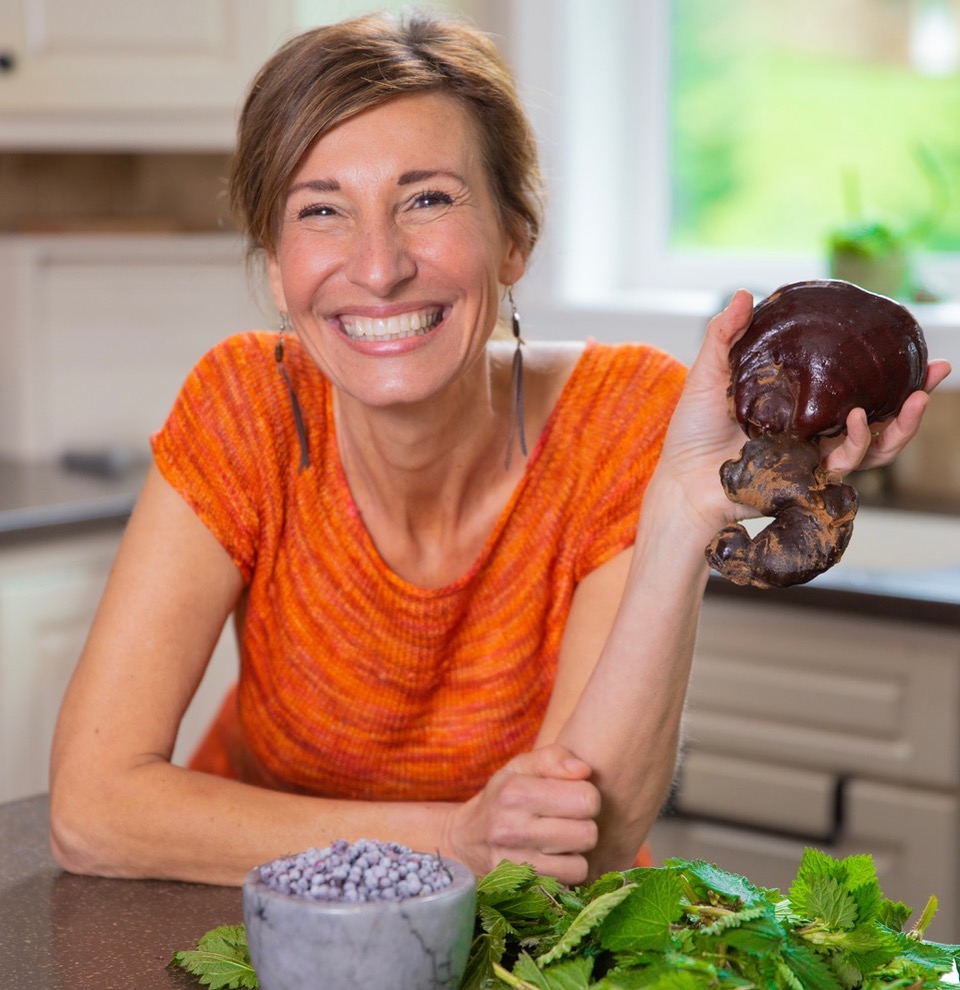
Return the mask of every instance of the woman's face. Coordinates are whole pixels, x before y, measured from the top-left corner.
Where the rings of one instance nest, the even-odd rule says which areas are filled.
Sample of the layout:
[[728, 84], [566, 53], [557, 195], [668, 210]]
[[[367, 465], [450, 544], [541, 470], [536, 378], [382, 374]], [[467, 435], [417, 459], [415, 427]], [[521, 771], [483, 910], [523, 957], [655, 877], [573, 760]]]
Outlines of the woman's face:
[[497, 319], [501, 284], [513, 284], [523, 272], [524, 257], [502, 228], [480, 155], [480, 138], [475, 122], [457, 98], [434, 92], [399, 97], [341, 123], [314, 143], [292, 178], [283, 211], [277, 250], [269, 263], [270, 285], [279, 310], [286, 313], [313, 359], [337, 387], [366, 404], [382, 407], [421, 401], [437, 395], [477, 360]]

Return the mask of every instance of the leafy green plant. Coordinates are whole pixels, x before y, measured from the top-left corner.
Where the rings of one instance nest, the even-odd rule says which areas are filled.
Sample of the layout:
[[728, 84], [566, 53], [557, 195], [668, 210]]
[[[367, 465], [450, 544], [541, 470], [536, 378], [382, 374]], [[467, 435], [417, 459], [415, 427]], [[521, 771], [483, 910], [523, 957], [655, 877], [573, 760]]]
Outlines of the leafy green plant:
[[[478, 881], [475, 935], [460, 990], [825, 990], [955, 990], [955, 985], [943, 981], [960, 959], [960, 947], [923, 940], [937, 907], [932, 896], [912, 930], [904, 931], [912, 909], [882, 895], [872, 858], [865, 854], [836, 859], [817, 849], [806, 849], [788, 894], [762, 887], [708, 862], [671, 859], [662, 866], [607, 873], [591, 883], [571, 889], [525, 865], [505, 861]], [[214, 990], [257, 987], [242, 926], [223, 926], [205, 934], [195, 950], [176, 952], [170, 966], [181, 965]]]
[[871, 291], [905, 299], [924, 299], [929, 295], [915, 284], [911, 261], [911, 253], [926, 241], [934, 231], [949, 199], [948, 184], [936, 158], [926, 148], [918, 147], [916, 154], [931, 189], [931, 203], [929, 209], [910, 220], [871, 215], [864, 210], [859, 175], [850, 169], [843, 174], [843, 197], [846, 219], [827, 233], [826, 245], [831, 277], [847, 279]]
[[199, 983], [214, 990], [239, 990], [243, 988], [254, 990], [260, 986], [252, 965], [244, 925], [223, 925], [211, 930], [201, 937], [195, 950], [176, 951], [168, 967], [178, 966], [199, 977]]
[[922, 941], [937, 904], [932, 898], [914, 930], [902, 931], [911, 909], [882, 896], [871, 857], [865, 855], [836, 860], [817, 850], [808, 849], [787, 897], [702, 861], [668, 860], [663, 868], [641, 868], [605, 875], [592, 884], [568, 890], [526, 868], [503, 863], [478, 885], [478, 929], [461, 990], [630, 990], [641, 987], [656, 990], [754, 990], [886, 990], [948, 987], [940, 978], [952, 970], [960, 947]]

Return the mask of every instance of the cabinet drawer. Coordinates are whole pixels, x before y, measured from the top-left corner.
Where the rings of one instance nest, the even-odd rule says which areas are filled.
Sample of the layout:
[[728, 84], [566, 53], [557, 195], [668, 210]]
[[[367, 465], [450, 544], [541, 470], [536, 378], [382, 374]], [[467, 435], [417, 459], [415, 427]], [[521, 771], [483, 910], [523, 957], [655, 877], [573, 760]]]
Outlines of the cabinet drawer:
[[[873, 857], [884, 894], [913, 908], [915, 921], [932, 893], [938, 897], [938, 911], [927, 937], [950, 943], [960, 941], [960, 860], [956, 840], [959, 825], [960, 799], [952, 795], [867, 781], [853, 781], [845, 788], [844, 801], [847, 811], [843, 835], [830, 843], [816, 845], [834, 857], [868, 853]], [[648, 841], [656, 863], [670, 857], [705, 860], [747, 877], [754, 883], [787, 892], [799, 866], [806, 843], [800, 839], [681, 817], [665, 817], [656, 823]]]
[[687, 813], [822, 839], [832, 836], [837, 823], [837, 778], [828, 772], [784, 767], [715, 754], [694, 751], [686, 754], [681, 773], [681, 784], [675, 803], [678, 810]]
[[686, 738], [695, 749], [846, 774], [864, 772], [873, 777], [948, 785], [960, 782], [960, 723], [956, 717], [960, 701], [960, 639], [952, 632], [901, 623], [772, 606], [707, 601], [704, 606], [689, 697]]

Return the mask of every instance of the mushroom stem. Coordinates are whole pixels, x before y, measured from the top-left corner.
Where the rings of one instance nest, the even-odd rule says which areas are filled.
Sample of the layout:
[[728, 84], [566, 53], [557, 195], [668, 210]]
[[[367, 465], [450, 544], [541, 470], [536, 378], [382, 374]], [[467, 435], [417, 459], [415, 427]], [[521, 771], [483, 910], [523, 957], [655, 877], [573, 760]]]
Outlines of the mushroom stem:
[[860, 499], [851, 485], [831, 483], [821, 467], [818, 442], [789, 433], [765, 432], [745, 442], [739, 459], [725, 462], [719, 476], [729, 500], [752, 507], [765, 516], [774, 516], [773, 521], [752, 538], [741, 524], [732, 524], [719, 531], [704, 552], [710, 565], [732, 583], [762, 588], [783, 587], [807, 582], [839, 561], [849, 542]]

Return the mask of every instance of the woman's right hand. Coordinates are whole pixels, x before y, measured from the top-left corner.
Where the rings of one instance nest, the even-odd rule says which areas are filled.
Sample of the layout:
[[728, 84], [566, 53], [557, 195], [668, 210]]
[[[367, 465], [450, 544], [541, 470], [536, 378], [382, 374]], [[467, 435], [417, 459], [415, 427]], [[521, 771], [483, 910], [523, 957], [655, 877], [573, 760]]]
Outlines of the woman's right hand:
[[587, 856], [595, 847], [598, 837], [597, 819], [600, 809], [600, 792], [589, 779], [591, 768], [561, 745], [552, 744], [515, 757], [494, 774], [482, 791], [466, 802], [453, 808], [447, 821], [445, 846], [479, 876], [489, 872], [503, 859], [531, 865], [539, 872], [554, 876], [570, 886], [582, 883], [588, 876]]

